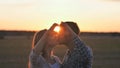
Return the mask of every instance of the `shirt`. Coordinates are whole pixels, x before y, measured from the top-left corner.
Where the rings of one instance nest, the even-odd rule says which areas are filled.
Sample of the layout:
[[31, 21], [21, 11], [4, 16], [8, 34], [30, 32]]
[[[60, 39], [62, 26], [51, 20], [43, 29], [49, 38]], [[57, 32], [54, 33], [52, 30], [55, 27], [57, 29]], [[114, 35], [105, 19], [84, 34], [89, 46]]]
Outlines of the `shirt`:
[[57, 56], [53, 56], [54, 60], [55, 58], [56, 63], [52, 64], [46, 62], [46, 61], [41, 55], [37, 55], [34, 51], [35, 50], [32, 50], [29, 56], [29, 61], [30, 59], [29, 63], [29, 65], [30, 63], [29, 68], [60, 68], [60, 65], [61, 63], [58, 57]]
[[60, 68], [61, 63], [60, 59], [56, 56], [53, 56], [53, 57], [56, 62], [54, 64], [50, 64], [50, 67], [53, 68]]
[[90, 47], [86, 46], [86, 44], [82, 41], [81, 40], [77, 35], [73, 40], [72, 42], [76, 45], [75, 46], [73, 50], [74, 51], [67, 51], [66, 55], [65, 55], [63, 63], [61, 67], [62, 68], [91, 68], [92, 67], [93, 55], [92, 51]]

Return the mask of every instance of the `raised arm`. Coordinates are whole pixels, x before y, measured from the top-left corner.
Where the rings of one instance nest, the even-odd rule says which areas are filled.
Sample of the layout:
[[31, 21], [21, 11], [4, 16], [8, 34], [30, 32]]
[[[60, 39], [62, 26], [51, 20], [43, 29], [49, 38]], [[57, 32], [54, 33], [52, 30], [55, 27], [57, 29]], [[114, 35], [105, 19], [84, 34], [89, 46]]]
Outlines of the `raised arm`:
[[54, 26], [57, 26], [57, 24], [53, 24], [49, 30], [47, 30], [38, 42], [33, 49], [34, 49], [35, 53], [39, 55], [41, 53], [42, 53], [43, 48], [47, 45], [55, 45], [57, 43], [55, 42], [51, 42], [49, 41], [54, 40], [55, 36], [55, 32], [52, 30], [56, 27]]
[[[61, 23], [62, 30], [61, 34], [62, 38], [64, 41], [61, 42], [64, 42], [69, 49], [70, 54], [69, 52], [68, 55], [69, 56], [71, 57], [69, 58], [68, 58], [66, 63], [62, 65], [64, 66], [61, 68], [69, 67], [67, 68], [74, 66], [72, 67], [82, 68], [80, 67], [87, 68], [91, 68], [92, 60], [93, 57], [91, 52], [92, 52], [89, 47], [86, 46], [86, 44], [84, 44], [83, 40], [82, 42], [78, 35], [74, 33], [70, 27], [65, 23]], [[72, 63], [68, 65], [67, 63]]]
[[46, 31], [39, 41], [35, 44], [35, 46], [31, 51], [30, 55], [29, 56], [30, 64], [30, 68], [50, 68], [49, 64], [48, 64], [41, 54], [43, 50], [44, 47], [49, 44], [50, 46], [50, 44], [54, 44], [56, 43], [51, 43], [48, 41], [52, 40], [53, 36], [54, 38], [53, 31], [52, 32], [53, 28], [57, 25], [55, 23], [50, 29]]

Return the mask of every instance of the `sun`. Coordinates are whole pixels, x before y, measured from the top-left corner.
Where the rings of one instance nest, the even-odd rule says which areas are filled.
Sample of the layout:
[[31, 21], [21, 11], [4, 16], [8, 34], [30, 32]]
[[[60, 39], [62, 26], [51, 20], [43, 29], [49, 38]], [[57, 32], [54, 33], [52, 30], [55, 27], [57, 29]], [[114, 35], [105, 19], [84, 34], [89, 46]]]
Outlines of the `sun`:
[[55, 32], [59, 33], [60, 31], [60, 26], [56, 26], [54, 29]]

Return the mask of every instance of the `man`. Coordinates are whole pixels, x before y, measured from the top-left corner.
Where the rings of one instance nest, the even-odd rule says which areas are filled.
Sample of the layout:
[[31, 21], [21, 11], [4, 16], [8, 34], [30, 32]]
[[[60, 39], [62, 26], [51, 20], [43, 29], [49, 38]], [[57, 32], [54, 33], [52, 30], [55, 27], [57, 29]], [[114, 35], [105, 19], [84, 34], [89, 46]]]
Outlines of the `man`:
[[92, 50], [87, 46], [85, 46], [87, 45], [83, 43], [79, 37], [79, 33], [80, 31], [76, 23], [72, 22], [63, 22], [59, 25], [61, 26], [61, 31], [59, 37], [60, 38], [59, 42], [66, 45], [67, 46], [69, 50], [64, 57], [64, 58], [61, 68], [90, 68], [92, 67], [92, 63], [93, 57]]

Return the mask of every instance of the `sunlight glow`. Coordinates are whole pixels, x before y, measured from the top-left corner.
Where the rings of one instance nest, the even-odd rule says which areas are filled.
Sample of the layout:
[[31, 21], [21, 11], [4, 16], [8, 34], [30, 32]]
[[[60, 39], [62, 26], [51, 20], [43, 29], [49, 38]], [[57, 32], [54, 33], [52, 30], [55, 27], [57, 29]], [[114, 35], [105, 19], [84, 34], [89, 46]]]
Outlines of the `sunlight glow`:
[[60, 26], [56, 26], [54, 29], [55, 32], [59, 33], [60, 31]]
[[48, 29], [50, 28], [52, 24], [56, 23], [60, 24], [61, 21], [72, 21], [77, 22], [78, 26], [80, 27], [81, 31], [96, 32], [120, 32], [120, 1], [114, 0], [0, 0], [0, 30], [34, 30], [36, 31], [44, 29]]

